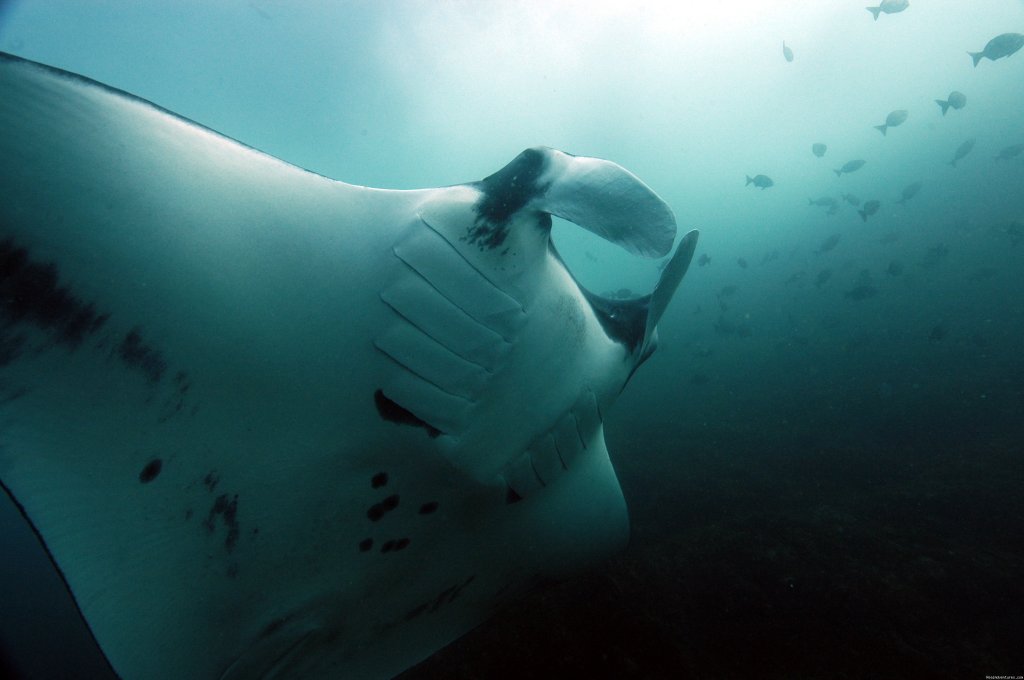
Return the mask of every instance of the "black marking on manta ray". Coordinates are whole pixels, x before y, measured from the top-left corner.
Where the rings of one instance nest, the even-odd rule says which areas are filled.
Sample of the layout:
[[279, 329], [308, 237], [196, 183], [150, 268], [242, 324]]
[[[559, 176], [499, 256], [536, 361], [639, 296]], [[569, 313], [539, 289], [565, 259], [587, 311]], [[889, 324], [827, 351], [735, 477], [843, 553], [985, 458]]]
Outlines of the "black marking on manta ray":
[[429, 502], [422, 504], [418, 511], [418, 513], [422, 515], [426, 515], [433, 514], [438, 508], [440, 504], [436, 501], [429, 501]]
[[368, 537], [359, 542], [359, 548], [360, 552], [367, 552], [372, 549], [373, 545], [373, 539]]
[[398, 507], [400, 498], [398, 494], [392, 494], [380, 502], [373, 505], [367, 510], [367, 516], [371, 521], [376, 522], [380, 520], [385, 514], [392, 511]]
[[212, 493], [214, 491], [220, 480], [219, 474], [215, 470], [210, 472], [203, 478], [203, 483], [207, 490]]
[[410, 538], [399, 538], [401, 539], [387, 540], [382, 546], [380, 551], [382, 554], [394, 551], [400, 551], [407, 547], [410, 543]]
[[44, 332], [54, 341], [72, 350], [77, 349], [85, 337], [98, 331], [108, 320], [109, 314], [98, 312], [94, 304], [84, 301], [72, 294], [68, 287], [61, 285], [59, 273], [55, 264], [34, 261], [30, 258], [28, 250], [15, 244], [11, 238], [0, 241], [0, 353], [0, 366], [8, 364], [17, 357], [27, 340], [24, 335], [14, 332], [14, 328], [20, 324], [32, 325]]
[[468, 586], [475, 580], [476, 574], [470, 576], [463, 582], [450, 587], [443, 590], [434, 598], [411, 609], [404, 617], [404, 621], [408, 622], [425, 613], [432, 613], [437, 611], [443, 606], [451, 603], [455, 601], [467, 586]]
[[140, 326], [136, 326], [129, 331], [115, 350], [118, 356], [125, 364], [142, 372], [151, 383], [158, 384], [167, 368], [167, 364], [160, 352], [143, 342]]
[[[501, 170], [473, 184], [482, 194], [474, 206], [477, 216], [473, 225], [462, 240], [478, 246], [481, 250], [501, 247], [507, 237], [511, 218], [533, 200], [544, 195], [551, 186], [551, 182], [542, 182], [541, 177], [547, 168], [546, 155], [535, 149], [526, 149]], [[547, 228], [551, 225], [550, 216], [546, 216]]]
[[228, 494], [221, 494], [215, 500], [202, 524], [207, 532], [211, 534], [215, 531], [217, 515], [221, 516], [224, 524], [228, 530], [224, 542], [225, 548], [229, 554], [235, 549], [240, 532], [239, 523], [237, 519], [238, 499], [237, 494], [229, 498]]
[[435, 438], [444, 433], [420, 418], [386, 396], [380, 388], [374, 392], [374, 402], [381, 419], [398, 424], [423, 427], [430, 438]]
[[185, 404], [186, 395], [191, 387], [191, 383], [186, 372], [182, 370], [178, 370], [173, 378], [174, 388], [174, 392], [165, 402], [163, 406], [163, 412], [159, 418], [159, 422], [164, 422], [181, 412]]
[[274, 634], [282, 628], [286, 621], [286, 618], [276, 618], [268, 623], [263, 629], [260, 634], [260, 639], [263, 639]]
[[375, 474], [371, 479], [371, 484], [372, 488], [377, 489], [387, 485], [388, 481], [388, 474], [382, 471]]
[[139, 481], [144, 484], [151, 482], [159, 475], [162, 469], [163, 463], [160, 458], [154, 458], [145, 465], [139, 474]]
[[505, 502], [507, 504], [513, 504], [523, 500], [523, 497], [516, 492], [511, 486], [508, 486], [506, 491]]

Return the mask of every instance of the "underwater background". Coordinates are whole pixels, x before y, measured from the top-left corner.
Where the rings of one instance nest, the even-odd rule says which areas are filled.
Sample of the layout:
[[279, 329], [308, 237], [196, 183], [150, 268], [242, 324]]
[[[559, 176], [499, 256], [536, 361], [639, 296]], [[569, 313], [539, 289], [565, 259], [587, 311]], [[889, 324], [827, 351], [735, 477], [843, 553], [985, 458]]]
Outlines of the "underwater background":
[[[626, 552], [568, 581], [543, 587], [400, 677], [404, 680], [564, 676], [660, 678], [969, 678], [1024, 674], [1024, 138], [1024, 51], [975, 65], [971, 56], [999, 34], [1024, 32], [1022, 0], [912, 0], [907, 10], [872, 17], [861, 0], [754, 2], [290, 2], [276, 0], [10, 0], [0, 3], [0, 50], [85, 75], [135, 94], [289, 162], [349, 183], [393, 189], [440, 186], [480, 179], [535, 144], [613, 160], [638, 175], [674, 208], [681, 231], [702, 230], [695, 261], [660, 326], [660, 350], [636, 375], [606, 420], [606, 439], [630, 509], [633, 537]], [[0, 578], [37, 586], [0, 590], [0, 672], [35, 677], [110, 678], [30, 532], [5, 498], [0, 516]], [[566, 225], [556, 225], [556, 244], [583, 286], [624, 296], [647, 293], [659, 270]], [[853, 159], [864, 166], [837, 175]]]

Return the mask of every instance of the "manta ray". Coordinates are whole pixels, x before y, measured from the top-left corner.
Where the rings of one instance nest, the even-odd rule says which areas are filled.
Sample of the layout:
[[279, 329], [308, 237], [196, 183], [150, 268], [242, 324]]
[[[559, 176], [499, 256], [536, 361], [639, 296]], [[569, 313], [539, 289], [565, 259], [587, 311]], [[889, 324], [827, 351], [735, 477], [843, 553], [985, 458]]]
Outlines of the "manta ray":
[[[0, 482], [39, 536], [112, 670], [125, 679], [388, 678], [431, 655], [540, 580], [560, 577], [623, 548], [629, 533], [627, 510], [604, 440], [603, 421], [620, 392], [657, 345], [656, 327], [692, 259], [698, 232], [678, 238], [672, 210], [643, 182], [613, 162], [538, 147], [529, 149], [485, 179], [441, 188], [400, 191], [349, 185], [293, 166], [124, 92], [72, 73], [0, 54]], [[650, 295], [628, 300], [602, 299], [576, 282], [550, 240], [552, 216], [563, 218], [642, 257], [672, 256]]]

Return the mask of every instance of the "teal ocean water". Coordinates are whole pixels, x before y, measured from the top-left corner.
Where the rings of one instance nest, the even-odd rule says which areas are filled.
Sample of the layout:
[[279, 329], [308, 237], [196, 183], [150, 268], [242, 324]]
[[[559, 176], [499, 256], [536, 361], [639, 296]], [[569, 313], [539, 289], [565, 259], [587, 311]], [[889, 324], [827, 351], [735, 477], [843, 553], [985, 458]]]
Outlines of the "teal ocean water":
[[[617, 162], [648, 183], [674, 210], [681, 231], [701, 229], [695, 260], [659, 327], [659, 350], [637, 373], [604, 423], [608, 447], [629, 507], [632, 535], [626, 551], [566, 581], [543, 585], [400, 677], [404, 680], [467, 678], [971, 678], [1024, 674], [1024, 495], [1024, 115], [1024, 51], [1010, 34], [1024, 34], [1024, 2], [1017, 0], [913, 0], [901, 11], [873, 13], [849, 0], [738, 3], [446, 2], [120, 1], [26, 0], [0, 3], [0, 50], [88, 76], [139, 96], [298, 166], [353, 184], [400, 189], [445, 186], [486, 177], [528, 147], [542, 145]], [[14, 507], [5, 507], [0, 525], [3, 577], [19, 586], [0, 590], [0, 647], [9, 673], [31, 677], [112, 678], [61, 586]], [[660, 261], [640, 260], [567, 224], [555, 224], [555, 242], [572, 272], [590, 290], [629, 297], [651, 291]]]

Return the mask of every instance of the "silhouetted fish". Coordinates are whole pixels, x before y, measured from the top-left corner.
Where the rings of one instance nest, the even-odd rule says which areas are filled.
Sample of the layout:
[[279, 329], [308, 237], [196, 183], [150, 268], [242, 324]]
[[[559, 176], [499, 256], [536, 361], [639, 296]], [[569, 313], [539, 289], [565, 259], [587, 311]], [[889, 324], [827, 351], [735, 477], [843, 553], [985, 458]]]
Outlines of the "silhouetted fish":
[[900, 276], [903, 272], [903, 265], [896, 261], [891, 261], [888, 266], [886, 270], [887, 274], [894, 276]]
[[873, 285], [867, 284], [860, 284], [845, 293], [844, 296], [849, 299], [856, 301], [860, 301], [866, 299], [876, 296], [878, 291]]
[[981, 52], [967, 52], [973, 58], [973, 65], [976, 67], [982, 58], [987, 58], [993, 61], [1012, 55], [1024, 46], [1024, 35], [1017, 33], [1004, 33], [990, 40]]
[[819, 246], [815, 253], [820, 254], [830, 251], [836, 247], [840, 240], [842, 234], [836, 233], [826, 238]]
[[962, 143], [956, 150], [953, 158], [950, 162], [951, 166], [956, 167], [957, 162], [965, 157], [973, 150], [976, 140], [973, 138]]
[[711, 262], [711, 257], [704, 253], [699, 257], [697, 262], [699, 266], [705, 266]]
[[812, 146], [812, 153], [819, 158], [824, 156], [827, 150], [827, 146], [822, 143], [814, 143]]
[[865, 160], [852, 160], [847, 162], [839, 169], [834, 170], [837, 176], [854, 172], [860, 169], [865, 164]]
[[908, 116], [908, 110], [894, 110], [887, 115], [885, 123], [874, 127], [885, 136], [887, 128], [898, 126], [905, 122]]
[[772, 179], [767, 176], [762, 174], [759, 174], [753, 177], [746, 176], [746, 186], [752, 184], [756, 187], [764, 189], [771, 187], [774, 183]]
[[1002, 149], [994, 159], [997, 160], [1009, 160], [1018, 156], [1024, 149], [1024, 144], [1013, 144], [1015, 145], [1008, 146]]
[[862, 220], [866, 222], [868, 217], [877, 213], [880, 207], [880, 201], [876, 200], [872, 200], [865, 202], [862, 209], [857, 212], [862, 216]]
[[794, 58], [793, 51], [785, 44], [784, 40], [782, 44], [783, 46], [783, 55], [787, 62], [792, 62]]
[[834, 214], [834, 212], [838, 210], [838, 201], [833, 197], [824, 196], [817, 199], [808, 199], [810, 205], [829, 208], [830, 214]]
[[922, 186], [921, 181], [917, 181], [907, 186], [902, 190], [902, 197], [895, 203], [901, 204], [905, 204], [906, 201], [911, 199], [918, 193]]
[[940, 341], [946, 337], [948, 333], [947, 329], [941, 324], [936, 324], [932, 329], [929, 335], [929, 341]]
[[860, 198], [850, 193], [843, 193], [841, 197], [848, 203], [853, 206], [856, 207], [860, 206], [861, 202]]
[[966, 103], [966, 96], [962, 93], [958, 91], [952, 91], [948, 96], [946, 100], [942, 100], [936, 99], [935, 102], [941, 107], [942, 115], [944, 116], [949, 108], [952, 108], [958, 110], [963, 108]]
[[748, 265], [747, 261], [743, 258], [737, 258], [737, 263], [741, 268], [745, 269], [749, 266]]
[[815, 287], [820, 289], [832, 276], [832, 269], [824, 269], [818, 273], [815, 279]]
[[873, 16], [876, 21], [881, 13], [892, 14], [901, 12], [909, 6], [909, 0], [882, 0], [879, 6], [865, 7]]

